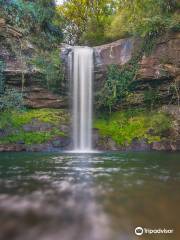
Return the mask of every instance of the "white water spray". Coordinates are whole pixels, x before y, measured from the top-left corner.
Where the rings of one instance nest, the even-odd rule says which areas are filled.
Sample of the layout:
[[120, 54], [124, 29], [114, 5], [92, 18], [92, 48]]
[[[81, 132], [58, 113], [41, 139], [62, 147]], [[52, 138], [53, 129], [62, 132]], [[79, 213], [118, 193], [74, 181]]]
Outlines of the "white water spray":
[[69, 56], [68, 61], [69, 67], [70, 77], [72, 88], [73, 112], [73, 150], [78, 152], [88, 152], [92, 150], [92, 96], [93, 74], [93, 49], [88, 47], [74, 47], [73, 52]]

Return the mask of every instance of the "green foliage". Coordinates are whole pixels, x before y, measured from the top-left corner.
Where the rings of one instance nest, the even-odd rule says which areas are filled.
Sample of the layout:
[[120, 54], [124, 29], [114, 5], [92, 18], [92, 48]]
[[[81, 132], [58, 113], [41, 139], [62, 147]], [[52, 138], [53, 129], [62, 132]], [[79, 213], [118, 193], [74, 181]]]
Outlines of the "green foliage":
[[3, 138], [0, 138], [0, 143], [3, 144], [10, 143], [14, 143], [23, 142], [23, 143], [28, 145], [35, 144], [40, 144], [46, 142], [50, 140], [55, 136], [64, 136], [64, 133], [60, 131], [55, 130], [57, 131], [41, 132], [26, 132], [22, 130], [21, 131], [17, 131], [17, 133], [12, 135], [7, 136]]
[[121, 101], [128, 93], [132, 82], [138, 69], [138, 59], [139, 58], [135, 57], [130, 61], [124, 65], [120, 68], [116, 65], [110, 65], [108, 69], [107, 79], [105, 82], [104, 86], [101, 91], [97, 96], [97, 109], [100, 109], [104, 111], [108, 111], [107, 110], [111, 113], [112, 109], [114, 109], [117, 103]]
[[62, 34], [58, 26], [54, 24], [54, 20], [57, 16], [57, 12], [55, 8], [54, 0], [24, 1], [26, 0], [10, 0], [8, 1], [4, 0], [0, 0], [0, 8], [2, 17], [6, 19], [9, 24], [16, 27], [21, 28], [24, 34], [28, 35], [29, 34], [37, 36], [39, 33], [39, 38], [46, 39], [46, 44], [55, 43], [59, 42], [62, 38]]
[[32, 62], [44, 75], [44, 82], [48, 88], [49, 89], [56, 93], [60, 93], [61, 87], [62, 82], [64, 78], [61, 60], [60, 57], [60, 55], [59, 48], [57, 49], [55, 49], [50, 52], [45, 51], [40, 53]]
[[64, 21], [62, 23], [62, 27], [64, 30], [65, 37], [65, 41], [70, 44], [81, 44], [96, 45], [104, 43], [107, 39], [104, 34], [104, 29], [105, 31], [106, 26], [110, 24], [110, 17], [114, 12], [118, 3], [116, 2], [118, 1], [106, 0], [101, 1], [97, 0], [92, 1], [86, 0], [71, 0], [69, 1], [65, 1], [61, 6], [57, 7], [59, 13], [62, 17]]
[[3, 111], [7, 111], [15, 109], [19, 110], [24, 108], [23, 105], [24, 104], [23, 99], [23, 94], [14, 89], [10, 89], [6, 88], [4, 93], [0, 95], [0, 112]]
[[4, 70], [4, 63], [3, 59], [0, 58], [0, 97], [2, 93], [3, 95], [5, 87]]
[[169, 117], [164, 113], [160, 113], [156, 114], [152, 114], [150, 122], [151, 126], [152, 129], [153, 127], [154, 133], [155, 134], [160, 135], [167, 131], [170, 127], [171, 125], [171, 121], [170, 117]]
[[56, 12], [55, 11], [55, 7], [52, 0], [39, 0], [38, 2], [34, 1], [16, 0], [11, 0], [7, 1], [5, 0], [1, 0], [0, 3], [4, 11], [4, 13], [8, 21], [14, 25], [20, 26], [24, 28], [24, 27], [28, 27], [28, 21], [30, 21], [29, 23], [29, 27], [27, 30], [31, 27], [37, 25], [41, 26], [44, 22], [48, 21], [52, 21], [53, 18]]
[[[105, 81], [104, 85], [101, 90], [96, 96], [96, 103], [97, 101], [96, 110], [112, 113], [112, 110], [116, 110], [116, 107], [121, 104], [122, 101], [127, 101], [127, 97], [129, 96], [133, 89], [135, 84], [133, 80], [135, 79], [139, 68], [139, 61], [144, 54], [149, 55], [152, 51], [157, 39], [155, 35], [151, 34], [153, 35], [146, 36], [143, 40], [141, 44], [140, 50], [125, 64], [121, 66], [115, 65], [109, 65], [107, 73], [107, 78]], [[144, 102], [146, 107], [152, 109], [154, 106], [159, 104], [159, 98], [158, 91], [154, 89], [150, 89], [144, 92]], [[176, 93], [178, 91], [176, 87]]]
[[152, 52], [157, 42], [157, 39], [158, 35], [153, 33], [152, 33], [148, 35], [143, 39], [142, 49], [142, 53], [143, 51], [144, 55], [149, 56]]
[[[0, 17], [4, 18], [7, 25], [7, 29], [9, 28], [8, 24], [22, 32], [23, 38], [16, 38], [10, 35], [7, 35], [5, 43], [7, 48], [16, 56], [21, 59], [21, 66], [22, 70], [26, 64], [30, 66], [33, 64], [39, 69], [42, 74], [38, 76], [38, 79], [51, 90], [60, 93], [61, 82], [63, 78], [59, 52], [59, 45], [62, 39], [62, 35], [58, 24], [56, 20], [59, 16], [56, 10], [54, 0], [41, 0], [37, 1], [29, 0], [0, 0]], [[9, 109], [16, 108], [21, 108], [22, 102], [22, 95], [14, 90], [7, 89], [4, 95], [1, 96], [0, 101], [0, 111], [5, 110], [9, 111]], [[0, 94], [5, 90], [3, 73], [4, 65], [2, 60], [0, 58]], [[28, 47], [26, 46], [29, 42], [33, 44], [34, 51], [31, 53], [22, 51]], [[23, 88], [25, 79], [23, 71], [22, 76], [22, 90]]]
[[178, 31], [180, 28], [179, 5], [178, 0], [125, 0], [104, 0], [100, 1], [96, 0], [92, 1], [86, 0], [66, 0], [58, 9], [58, 11], [62, 17], [60, 23], [61, 26], [65, 34], [65, 42], [73, 44], [80, 44], [97, 45], [117, 39], [129, 36], [136, 35], [144, 37], [147, 36], [158, 36], [166, 30], [171, 29]]
[[[16, 111], [12, 111], [10, 112], [8, 111], [1, 113], [0, 120], [0, 124], [1, 122], [0, 128], [5, 128], [9, 126], [9, 123], [13, 128], [17, 128], [21, 127], [26, 124], [31, 123], [33, 119], [35, 119], [41, 122], [45, 123], [49, 123], [54, 125], [57, 126], [61, 123], [66, 123], [68, 120], [67, 114], [62, 110], [50, 109], [41, 109], [35, 110], [37, 109], [31, 109], [33, 110], [20, 111], [22, 112]], [[5, 120], [9, 119], [9, 121], [7, 121]]]
[[143, 37], [148, 36], [154, 35], [158, 35], [162, 33], [168, 29], [178, 29], [180, 23], [180, 19], [178, 11], [178, 7], [179, 3], [175, 0], [172, 1], [168, 0], [138, 0], [130, 1], [132, 0], [122, 1], [120, 0], [119, 10], [116, 15], [113, 16], [112, 21], [110, 28], [108, 25], [106, 36], [113, 38], [118, 38], [130, 35], [139, 35]]
[[159, 96], [157, 90], [153, 89], [149, 89], [149, 90], [144, 91], [144, 102], [146, 107], [152, 110], [153, 108], [154, 107], [158, 104], [159, 100]]
[[164, 132], [168, 130], [171, 126], [171, 122], [170, 117], [163, 113], [153, 112], [146, 112], [143, 110], [127, 110], [129, 111], [116, 112], [112, 114], [109, 118], [105, 120], [104, 118], [95, 120], [94, 126], [99, 129], [101, 136], [105, 137], [109, 137], [113, 139], [117, 144], [123, 145], [127, 145], [131, 143], [135, 139], [141, 140], [142, 139], [146, 139], [150, 143], [154, 141], [160, 141]]
[[[7, 129], [9, 133], [6, 136], [0, 137], [0, 143], [16, 143], [21, 142], [27, 144], [37, 144], [46, 142], [57, 136], [65, 136], [65, 133], [60, 130], [59, 127], [61, 124], [69, 122], [68, 121], [68, 117], [66, 113], [62, 110], [48, 109], [40, 109], [36, 110], [31, 110], [18, 112], [18, 111], [5, 112], [1, 113], [0, 118], [0, 129]], [[37, 123], [48, 123], [52, 126], [49, 130], [35, 131], [31, 130], [29, 131], [25, 131], [23, 127], [23, 126], [27, 124], [31, 124], [32, 126]]]
[[87, 30], [83, 33], [79, 41], [81, 45], [82, 44], [85, 44], [91, 46], [95, 46], [107, 43], [108, 41], [109, 43], [109, 38], [105, 36], [104, 31], [105, 31], [105, 27], [108, 23], [109, 21], [107, 17], [106, 21], [104, 21], [97, 23], [94, 19], [90, 21], [87, 27]]

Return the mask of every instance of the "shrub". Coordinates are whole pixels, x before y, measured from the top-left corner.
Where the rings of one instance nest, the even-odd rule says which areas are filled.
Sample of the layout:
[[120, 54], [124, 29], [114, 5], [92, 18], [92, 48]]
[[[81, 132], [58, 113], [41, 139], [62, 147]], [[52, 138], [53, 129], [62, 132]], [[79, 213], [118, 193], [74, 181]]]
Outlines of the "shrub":
[[5, 80], [3, 70], [4, 72], [4, 62], [0, 57], [0, 96], [4, 93], [5, 85]]
[[[113, 113], [108, 119], [100, 118], [95, 121], [94, 126], [99, 129], [100, 133], [102, 137], [109, 137], [113, 139], [117, 144], [123, 145], [127, 145], [131, 143], [135, 138], [140, 140], [145, 139], [150, 143], [154, 141], [160, 141], [162, 137], [163, 133], [171, 127], [171, 121], [170, 117], [163, 113], [153, 112], [147, 112], [142, 109], [140, 110], [131, 110]], [[150, 133], [152, 129], [153, 134]]]
[[[51, 109], [41, 109], [35, 110], [27, 110], [21, 111], [13, 110], [0, 113], [0, 129], [6, 129], [6, 136], [0, 136], [0, 143], [4, 144], [9, 143], [17, 143], [19, 142], [27, 144], [38, 144], [46, 142], [56, 137], [61, 136], [65, 136], [65, 133], [59, 129], [61, 124], [65, 124], [69, 121], [68, 116], [65, 111], [61, 110]], [[38, 124], [42, 125], [45, 123], [49, 123], [49, 128], [46, 130], [34, 130], [30, 128], [28, 132], [23, 127], [28, 124], [31, 126]]]
[[150, 126], [154, 129], [154, 133], [157, 134], [161, 135], [162, 134], [171, 127], [171, 121], [169, 116], [164, 113], [159, 113], [157, 114], [153, 114], [149, 122]]
[[144, 100], [145, 106], [151, 110], [153, 109], [153, 107], [159, 103], [159, 98], [158, 91], [154, 89], [150, 89], [145, 91], [144, 92]]
[[110, 65], [108, 69], [107, 79], [105, 82], [104, 86], [101, 91], [97, 96], [97, 108], [104, 111], [109, 111], [110, 114], [113, 108], [114, 109], [117, 104], [118, 103], [127, 95], [131, 86], [131, 82], [132, 82], [138, 69], [138, 58], [134, 57], [133, 59], [126, 64], [120, 68], [116, 65]]
[[23, 94], [14, 89], [9, 89], [7, 88], [4, 93], [0, 96], [0, 111], [5, 111], [5, 110], [7, 111], [15, 109], [17, 109], [19, 110], [24, 108], [23, 95]]
[[[56, 18], [57, 13], [54, 2], [53, 0], [41, 0], [37, 1], [13, 0], [0, 0], [0, 4], [1, 16], [6, 19], [7, 22], [13, 26], [17, 27], [22, 29], [24, 34], [28, 35], [29, 33], [37, 35], [38, 32], [40, 39], [46, 38], [46, 45], [48, 46], [50, 44], [59, 42], [62, 38], [62, 33], [58, 26], [54, 24], [54, 18]], [[44, 33], [43, 37], [43, 34], [40, 33]]]
[[60, 52], [59, 47], [58, 49], [54, 49], [50, 52], [44, 51], [46, 52], [41, 52], [36, 58], [32, 60], [32, 63], [37, 66], [36, 67], [40, 69], [40, 70], [44, 75], [44, 82], [48, 89], [52, 90], [53, 92], [60, 93], [62, 82], [64, 78], [61, 60], [60, 57]]
[[177, 10], [179, 6], [178, 1], [174, 0], [173, 1], [167, 0], [140, 0], [142, 1], [136, 0], [132, 1], [130, 0], [125, 1], [120, 1], [120, 5], [118, 13], [112, 17], [112, 21], [111, 25], [107, 27], [106, 34], [107, 36], [113, 38], [124, 37], [128, 35], [139, 35], [143, 37], [153, 35], [158, 35], [162, 33], [168, 29], [174, 29], [178, 28], [180, 21], [179, 13]]
[[48, 141], [54, 137], [55, 136], [64, 136], [64, 133], [56, 130], [56, 132], [52, 131], [46, 132], [47, 131], [41, 132], [26, 132], [22, 130], [20, 130], [16, 132], [16, 134], [9, 135], [5, 137], [1, 138], [0, 139], [0, 143], [14, 143], [23, 142], [23, 143], [28, 145], [33, 144], [40, 144]]

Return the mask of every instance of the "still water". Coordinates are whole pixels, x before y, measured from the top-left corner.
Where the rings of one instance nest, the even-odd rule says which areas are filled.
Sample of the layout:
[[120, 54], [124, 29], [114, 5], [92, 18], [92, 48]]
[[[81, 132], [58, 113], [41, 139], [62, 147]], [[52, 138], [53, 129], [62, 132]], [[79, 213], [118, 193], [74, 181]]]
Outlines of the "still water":
[[[176, 153], [118, 153], [76, 154], [14, 153], [0, 153], [0, 240], [111, 240], [160, 239], [165, 240], [167, 239], [180, 240], [180, 154]], [[144, 228], [155, 229], [163, 228], [175, 230], [172, 234], [144, 234], [139, 237], [135, 235], [134, 230], [137, 226]]]

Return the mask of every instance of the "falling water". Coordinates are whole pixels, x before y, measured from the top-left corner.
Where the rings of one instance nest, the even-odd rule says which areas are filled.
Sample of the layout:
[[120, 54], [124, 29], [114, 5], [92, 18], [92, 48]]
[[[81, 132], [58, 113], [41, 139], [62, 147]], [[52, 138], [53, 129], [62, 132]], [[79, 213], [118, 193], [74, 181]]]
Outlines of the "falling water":
[[93, 71], [93, 49], [88, 47], [74, 47], [72, 52], [69, 56], [69, 67], [70, 77], [72, 85], [72, 89], [73, 111], [73, 150], [75, 151], [86, 152], [91, 151], [92, 147], [92, 93]]

